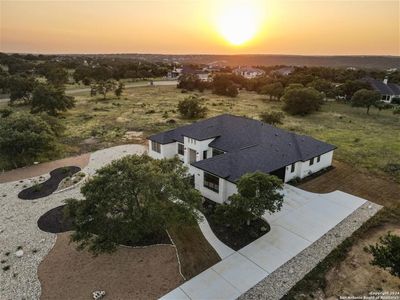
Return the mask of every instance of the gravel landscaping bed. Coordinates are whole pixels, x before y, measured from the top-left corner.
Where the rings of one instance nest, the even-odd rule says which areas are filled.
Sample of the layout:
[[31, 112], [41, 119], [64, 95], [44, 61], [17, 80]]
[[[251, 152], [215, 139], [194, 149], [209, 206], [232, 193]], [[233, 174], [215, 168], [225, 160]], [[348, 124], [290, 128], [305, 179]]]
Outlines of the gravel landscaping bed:
[[238, 298], [242, 300], [249, 299], [280, 299], [299, 281], [329, 254], [333, 250], [355, 231], [365, 222], [379, 211], [382, 207], [371, 202], [367, 202], [318, 240], [295, 257], [283, 265], [241, 296]]
[[[56, 235], [42, 231], [38, 228], [37, 223], [38, 219], [45, 213], [54, 208], [64, 204], [64, 199], [69, 198], [81, 198], [80, 190], [80, 186], [68, 190], [60, 193], [50, 195], [39, 200], [26, 201], [18, 198], [17, 196], [20, 191], [35, 182], [40, 180], [40, 176], [35, 178], [19, 181], [0, 184], [0, 239], [1, 243], [0, 256], [0, 260], [5, 262], [1, 264], [2, 268], [9, 266], [8, 270], [0, 269], [0, 298], [5, 300], [12, 299], [39, 299], [41, 291], [41, 287], [37, 275], [37, 269], [39, 264], [47, 254], [53, 246], [56, 240]], [[88, 166], [84, 168], [85, 173], [90, 175], [94, 174], [95, 170], [114, 160], [126, 155], [136, 153], [140, 154], [144, 152], [145, 147], [140, 145], [123, 145], [99, 151], [92, 153]], [[47, 174], [42, 176], [44, 180], [48, 179], [51, 175]], [[21, 252], [17, 253], [17, 249], [24, 251], [20, 257]]]
[[31, 187], [24, 189], [18, 194], [18, 198], [25, 200], [32, 200], [42, 198], [50, 195], [56, 191], [59, 185], [62, 180], [73, 175], [81, 170], [79, 167], [73, 166], [64, 167], [55, 169], [50, 172], [50, 178], [44, 182], [40, 183], [34, 183]]

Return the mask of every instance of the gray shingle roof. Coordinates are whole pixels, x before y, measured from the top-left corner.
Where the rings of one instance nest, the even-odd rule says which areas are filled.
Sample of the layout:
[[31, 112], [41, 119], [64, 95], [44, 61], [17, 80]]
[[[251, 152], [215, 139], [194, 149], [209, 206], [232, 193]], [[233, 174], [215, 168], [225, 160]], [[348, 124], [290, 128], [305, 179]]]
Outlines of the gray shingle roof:
[[400, 86], [394, 83], [390, 83], [386, 84], [384, 82], [374, 79], [370, 77], [366, 77], [365, 79], [364, 77], [364, 81], [368, 82], [373, 89], [383, 95], [400, 95]]
[[169, 131], [154, 135], [148, 138], [162, 144], [172, 143], [176, 141], [183, 142], [183, 135], [198, 140], [215, 138], [208, 146], [225, 151], [225, 154], [196, 162], [192, 165], [234, 182], [244, 174], [248, 172], [260, 171], [268, 173], [298, 161], [304, 161], [335, 149], [336, 147], [308, 136], [300, 135], [280, 129], [256, 120], [225, 114], [211, 118]]

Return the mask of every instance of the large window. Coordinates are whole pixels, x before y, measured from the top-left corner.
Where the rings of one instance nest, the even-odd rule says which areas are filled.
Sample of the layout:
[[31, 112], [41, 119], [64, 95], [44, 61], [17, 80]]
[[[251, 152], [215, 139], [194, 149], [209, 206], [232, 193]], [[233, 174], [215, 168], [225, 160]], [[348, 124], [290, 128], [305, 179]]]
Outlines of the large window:
[[295, 164], [294, 162], [291, 166], [291, 172], [292, 174], [295, 170]]
[[204, 172], [204, 187], [205, 187], [213, 191], [218, 193], [219, 191], [219, 178], [215, 176], [208, 173]]
[[213, 157], [219, 155], [224, 154], [224, 152], [214, 148], [212, 150], [212, 155]]
[[314, 164], [314, 158], [311, 158], [309, 164], [310, 166]]
[[180, 155], [184, 155], [184, 145], [180, 143], [178, 143], [178, 154]]
[[207, 150], [206, 150], [204, 151], [203, 152], [203, 159], [207, 159]]
[[320, 154], [317, 158], [317, 163], [319, 163], [321, 158]]
[[151, 141], [152, 152], [153, 151], [160, 153], [161, 153], [161, 144], [157, 143], [158, 142]]

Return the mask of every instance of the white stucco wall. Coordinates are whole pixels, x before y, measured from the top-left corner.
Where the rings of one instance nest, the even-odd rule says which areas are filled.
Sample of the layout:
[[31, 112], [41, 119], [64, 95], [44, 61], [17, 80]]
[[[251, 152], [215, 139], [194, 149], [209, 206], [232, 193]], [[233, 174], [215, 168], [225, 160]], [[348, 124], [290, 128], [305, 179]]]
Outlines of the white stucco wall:
[[309, 165], [310, 161], [300, 162], [295, 163], [295, 170], [292, 174], [291, 171], [290, 173], [291, 167], [290, 165], [286, 167], [285, 179], [285, 183], [297, 177], [299, 178], [303, 178], [308, 176], [312, 174], [309, 173], [314, 173], [319, 171], [330, 166], [331, 166], [333, 157], [333, 151], [331, 151], [322, 155], [321, 154], [320, 162], [317, 162], [317, 157], [314, 158], [314, 164], [311, 166]]
[[168, 158], [173, 158], [177, 153], [177, 143], [161, 144], [160, 147], [161, 152], [159, 153], [155, 151], [152, 150], [151, 142], [149, 139], [149, 149], [148, 153], [150, 157], [157, 159]]
[[209, 148], [209, 144], [214, 140], [214, 138], [201, 141], [196, 140], [186, 137], [184, 137], [184, 143], [185, 151], [184, 162], [185, 164], [189, 164], [189, 153], [190, 153], [189, 149], [196, 151], [196, 161], [202, 160], [203, 158], [203, 151], [207, 151], [207, 158], [211, 157], [211, 148]]
[[195, 188], [200, 191], [203, 196], [213, 201], [218, 203], [222, 203], [226, 201], [231, 195], [237, 192], [236, 185], [224, 179], [219, 178], [219, 191], [218, 193], [209, 189], [206, 187], [204, 187], [204, 171], [192, 166], [191, 168], [191, 172], [195, 177]]

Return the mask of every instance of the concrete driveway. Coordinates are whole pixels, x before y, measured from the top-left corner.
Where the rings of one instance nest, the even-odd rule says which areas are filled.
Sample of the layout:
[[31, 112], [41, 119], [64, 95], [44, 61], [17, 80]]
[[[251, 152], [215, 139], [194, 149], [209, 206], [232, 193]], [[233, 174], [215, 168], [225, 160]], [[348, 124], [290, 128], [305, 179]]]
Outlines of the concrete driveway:
[[366, 200], [338, 191], [327, 194], [316, 194], [301, 190], [286, 184], [284, 190], [284, 203], [281, 211], [272, 215], [267, 214], [263, 216], [271, 226], [270, 232], [238, 251], [226, 257], [220, 262], [203, 272], [161, 298], [165, 300], [170, 299], [176, 300], [181, 299], [235, 299], [240, 296], [319, 239], [326, 233], [364, 204]]

